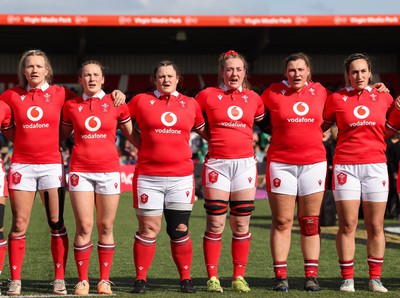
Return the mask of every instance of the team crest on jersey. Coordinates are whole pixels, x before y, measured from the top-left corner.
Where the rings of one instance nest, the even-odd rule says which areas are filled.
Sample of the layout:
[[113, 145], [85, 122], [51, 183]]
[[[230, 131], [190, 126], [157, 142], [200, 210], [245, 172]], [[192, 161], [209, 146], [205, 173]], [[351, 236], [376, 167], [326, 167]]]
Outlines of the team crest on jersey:
[[242, 118], [243, 114], [243, 110], [238, 106], [230, 106], [228, 109], [227, 113], [229, 118], [233, 120], [238, 120]]
[[248, 103], [248, 96], [247, 95], [243, 95], [242, 98], [244, 101], [244, 103]]
[[218, 173], [214, 171], [211, 171], [208, 175], [208, 179], [210, 183], [214, 183], [218, 181]]
[[156, 100], [150, 100], [151, 105], [154, 105], [155, 101]]
[[140, 200], [142, 204], [146, 204], [148, 201], [148, 195], [147, 194], [143, 194], [140, 196]]
[[317, 91], [313, 88], [311, 88], [307, 90], [311, 93], [311, 95], [315, 96], [315, 91]]
[[346, 184], [347, 180], [347, 174], [346, 174], [342, 172], [340, 172], [337, 176], [337, 180], [339, 185], [343, 185]]
[[79, 176], [75, 174], [71, 174], [73, 175], [70, 175], [70, 184], [74, 187], [76, 187], [79, 183]]
[[373, 102], [376, 102], [377, 100], [377, 95], [375, 94], [371, 94], [370, 96]]
[[94, 116], [89, 116], [85, 121], [85, 127], [88, 131], [93, 132], [97, 131], [101, 126], [101, 121], [98, 117]]
[[108, 112], [108, 110], [109, 104], [105, 103], [104, 103], [101, 105], [103, 109], [102, 112], [104, 113]]
[[45, 100], [46, 103], [50, 103], [50, 101], [51, 95], [47, 93], [44, 94]]
[[24, 101], [25, 97], [25, 95], [21, 95], [20, 98], [21, 96], [21, 101]]
[[344, 95], [342, 98], [343, 101], [346, 102], [348, 98], [348, 96]]
[[174, 113], [170, 112], [166, 112], [161, 115], [161, 121], [165, 126], [170, 127], [176, 124], [177, 120], [177, 116]]
[[217, 96], [220, 101], [222, 100], [223, 96], [221, 94]]
[[187, 107], [187, 103], [184, 101], [183, 100], [179, 101], [179, 102], [181, 106], [181, 108], [186, 109]]
[[40, 120], [43, 116], [43, 111], [40, 107], [36, 106], [33, 106], [28, 109], [27, 114], [28, 119], [35, 122]]
[[298, 102], [293, 105], [293, 110], [297, 116], [302, 116], [306, 115], [309, 111], [309, 106], [304, 102]]
[[280, 187], [281, 183], [281, 179], [277, 178], [274, 178], [273, 181], [273, 186], [276, 188]]
[[354, 116], [359, 119], [364, 119], [368, 117], [370, 113], [370, 111], [368, 107], [362, 105], [358, 105], [360, 106], [355, 107], [353, 111]]
[[12, 183], [15, 184], [19, 184], [21, 181], [22, 175], [18, 172], [16, 172], [12, 174]]

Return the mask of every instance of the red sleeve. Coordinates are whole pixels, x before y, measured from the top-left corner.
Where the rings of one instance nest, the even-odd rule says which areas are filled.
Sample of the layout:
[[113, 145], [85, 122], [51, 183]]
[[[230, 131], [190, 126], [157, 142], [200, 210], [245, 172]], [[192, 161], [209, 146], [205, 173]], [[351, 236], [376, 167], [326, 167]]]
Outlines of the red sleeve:
[[336, 122], [336, 118], [333, 107], [333, 98], [335, 93], [329, 95], [325, 104], [323, 115], [323, 118], [325, 122], [332, 123]]
[[1, 104], [0, 108], [1, 110], [0, 117], [1, 129], [5, 129], [4, 130], [11, 128], [13, 126], [12, 113], [11, 109], [6, 103], [2, 102], [0, 102]]
[[196, 100], [194, 100], [195, 112], [195, 121], [194, 130], [197, 130], [201, 128], [205, 125], [205, 120], [203, 116], [202, 111], [200, 106]]
[[122, 104], [124, 105], [119, 106], [118, 121], [119, 124], [122, 124], [128, 122], [130, 119], [130, 112], [128, 107], [127, 104]]
[[136, 116], [137, 104], [139, 96], [138, 94], [131, 99], [127, 105], [131, 119], [134, 122], [136, 122]]
[[208, 94], [207, 90], [202, 90], [204, 91], [199, 92], [195, 98], [195, 99], [198, 103], [203, 113], [206, 109], [206, 106]]
[[69, 89], [65, 87], [63, 87], [65, 91], [65, 101], [72, 99], [77, 97], [78, 95]]

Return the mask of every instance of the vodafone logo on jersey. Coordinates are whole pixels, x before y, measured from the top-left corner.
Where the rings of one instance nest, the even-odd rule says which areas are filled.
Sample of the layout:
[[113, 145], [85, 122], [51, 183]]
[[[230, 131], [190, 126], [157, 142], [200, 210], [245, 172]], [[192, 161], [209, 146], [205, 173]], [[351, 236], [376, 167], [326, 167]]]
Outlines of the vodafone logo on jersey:
[[[172, 112], [165, 112], [161, 115], [160, 119], [163, 125], [167, 126], [166, 127], [170, 127], [174, 126], [177, 122], [177, 116]], [[165, 128], [160, 129], [160, 128], [155, 129], [156, 134], [157, 133], [166, 134], [180, 134], [183, 132], [182, 131], [178, 129], [168, 128], [163, 127]]]
[[293, 105], [293, 110], [295, 114], [299, 116], [303, 116], [307, 114], [309, 111], [309, 107], [306, 103], [302, 102], [298, 102]]
[[355, 107], [353, 111], [353, 115], [354, 114], [356, 118], [360, 119], [364, 119], [368, 117], [370, 115], [370, 111], [368, 107], [362, 105], [358, 105], [360, 106]]
[[166, 112], [161, 115], [161, 121], [165, 126], [170, 127], [176, 124], [177, 120], [177, 116], [174, 113], [170, 112]]
[[98, 117], [94, 116], [89, 116], [85, 121], [85, 128], [90, 131], [93, 132], [97, 131], [101, 126], [101, 121]]
[[242, 118], [243, 116], [243, 111], [240, 107], [236, 106], [232, 106], [228, 108], [227, 113], [228, 117], [233, 120], [238, 120]]
[[39, 121], [43, 116], [43, 111], [40, 107], [36, 106], [33, 106], [28, 109], [27, 114], [28, 119], [35, 122]]
[[370, 114], [370, 109], [367, 107], [363, 105], [358, 105], [360, 106], [355, 107], [353, 111], [354, 116], [358, 119], [361, 119], [359, 120], [360, 121], [348, 123], [350, 127], [369, 126], [375, 126], [377, 122], [373, 121], [363, 120], [366, 119]]

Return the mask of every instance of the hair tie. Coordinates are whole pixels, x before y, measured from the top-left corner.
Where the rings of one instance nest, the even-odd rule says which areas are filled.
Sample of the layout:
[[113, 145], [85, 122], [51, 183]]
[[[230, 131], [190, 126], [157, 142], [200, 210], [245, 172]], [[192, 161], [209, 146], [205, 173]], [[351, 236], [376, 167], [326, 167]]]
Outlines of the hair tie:
[[229, 55], [233, 55], [236, 56], [239, 54], [237, 52], [233, 50], [231, 50], [227, 51], [224, 55], [224, 59], [225, 58]]

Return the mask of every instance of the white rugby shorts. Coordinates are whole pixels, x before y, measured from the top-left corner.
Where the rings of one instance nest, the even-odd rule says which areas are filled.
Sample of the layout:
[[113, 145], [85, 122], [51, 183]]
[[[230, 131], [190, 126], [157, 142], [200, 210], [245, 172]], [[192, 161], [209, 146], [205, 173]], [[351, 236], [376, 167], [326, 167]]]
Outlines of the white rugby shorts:
[[143, 175], [139, 174], [134, 176], [133, 180], [134, 202], [134, 206], [138, 214], [147, 215], [161, 215], [164, 209], [179, 210], [192, 210], [195, 197], [195, 182], [194, 175], [179, 177], [167, 177]]
[[120, 194], [120, 185], [121, 183], [120, 172], [95, 173], [79, 172], [70, 172], [68, 179], [68, 187], [70, 192], [75, 191], [93, 191], [98, 194], [112, 195], [113, 194]]
[[65, 175], [64, 168], [62, 164], [28, 164], [12, 163], [9, 170], [8, 181], [9, 185], [9, 189], [18, 190], [29, 191], [33, 191], [50, 189], [57, 188], [65, 186]]
[[256, 187], [258, 183], [257, 161], [254, 156], [250, 158], [232, 159], [223, 159], [209, 158], [205, 161], [202, 174], [202, 185], [205, 187], [218, 189], [227, 192], [233, 192]]
[[333, 192], [335, 200], [360, 200], [374, 202], [386, 202], [388, 197], [389, 185], [387, 166], [386, 163], [375, 163], [371, 164], [353, 164], [347, 165], [335, 164], [333, 170]]
[[297, 196], [297, 195], [302, 196], [325, 191], [325, 182], [327, 171], [327, 165], [326, 161], [316, 163], [307, 165], [294, 165], [271, 161], [267, 163], [266, 177], [267, 191], [275, 193]]

